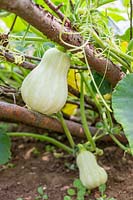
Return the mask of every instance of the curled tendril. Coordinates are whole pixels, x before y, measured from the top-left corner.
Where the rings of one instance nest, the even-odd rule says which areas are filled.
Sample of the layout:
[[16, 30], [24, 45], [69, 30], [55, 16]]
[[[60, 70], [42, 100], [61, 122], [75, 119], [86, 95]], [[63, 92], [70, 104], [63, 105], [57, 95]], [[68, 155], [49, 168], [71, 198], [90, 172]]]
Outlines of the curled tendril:
[[23, 55], [19, 55], [15, 53], [13, 53], [14, 59], [15, 64], [21, 64], [25, 61], [25, 57]]
[[84, 44], [83, 44], [80, 46], [73, 45], [68, 43], [63, 40], [62, 36], [63, 34], [67, 34], [76, 35], [74, 34], [78, 35], [77, 34], [79, 35], [79, 33], [74, 32], [76, 33], [71, 32], [67, 32], [63, 31], [63, 26], [59, 34], [59, 38], [63, 44], [64, 44], [69, 47], [74, 48], [72, 49], [68, 50], [72, 52], [73, 51], [80, 50], [88, 44], [89, 40], [85, 41]]

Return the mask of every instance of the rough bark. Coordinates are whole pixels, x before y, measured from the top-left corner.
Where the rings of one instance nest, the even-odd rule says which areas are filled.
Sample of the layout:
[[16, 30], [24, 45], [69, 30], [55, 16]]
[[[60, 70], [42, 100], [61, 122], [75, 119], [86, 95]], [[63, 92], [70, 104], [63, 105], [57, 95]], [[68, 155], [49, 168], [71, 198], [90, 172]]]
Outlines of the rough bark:
[[[0, 102], [0, 120], [3, 121], [16, 123], [20, 123], [35, 127], [40, 128], [51, 130], [51, 131], [60, 133], [64, 133], [64, 131], [60, 122], [55, 118], [49, 117], [45, 115], [39, 114], [39, 113], [28, 110], [26, 108], [18, 106], [18, 105], [6, 103], [4, 102]], [[65, 120], [70, 131], [72, 135], [77, 137], [81, 138], [85, 137], [84, 132], [82, 127], [83, 126], [78, 123], [67, 120]], [[117, 139], [122, 142], [127, 143], [127, 140], [123, 134], [119, 135], [116, 135]], [[108, 141], [112, 141], [112, 140], [109, 135], [107, 135], [102, 138], [101, 139], [101, 140]], [[93, 136], [97, 131], [98, 130], [94, 127], [89, 127], [90, 130]]]
[[[63, 129], [60, 122], [55, 118], [49, 117], [36, 112], [31, 111], [23, 107], [18, 106], [18, 105], [6, 103], [7, 102], [0, 102], [0, 120], [3, 121], [13, 122], [20, 123], [35, 127], [42, 128], [54, 131], [55, 132], [64, 133]], [[83, 137], [84, 133], [82, 126], [80, 124], [67, 120], [66, 121], [66, 122], [71, 133], [76, 136], [81, 137]], [[92, 128], [93, 134], [96, 129], [94, 128]]]
[[[30, 0], [9, 0], [11, 1], [0, 0], [0, 8], [16, 14], [25, 20], [40, 31], [50, 39], [68, 49], [70, 48], [60, 40], [59, 35], [61, 31], [66, 33], [62, 33], [62, 38], [64, 42], [68, 43], [71, 45], [77, 46], [81, 46], [83, 43], [83, 39], [77, 31], [77, 34], [70, 34], [74, 32], [75, 31], [71, 29], [69, 24], [66, 24], [64, 28], [62, 25], [60, 21], [48, 12], [43, 9], [43, 8], [36, 5]], [[123, 78], [124, 74], [118, 66], [114, 64], [110, 61], [102, 57], [100, 58], [95, 54], [95, 50], [93, 46], [89, 44], [87, 44], [85, 48], [85, 49], [87, 56], [88, 62], [91, 68], [101, 74], [104, 74], [106, 70], [106, 77], [110, 83], [114, 86], [118, 83], [117, 82]]]

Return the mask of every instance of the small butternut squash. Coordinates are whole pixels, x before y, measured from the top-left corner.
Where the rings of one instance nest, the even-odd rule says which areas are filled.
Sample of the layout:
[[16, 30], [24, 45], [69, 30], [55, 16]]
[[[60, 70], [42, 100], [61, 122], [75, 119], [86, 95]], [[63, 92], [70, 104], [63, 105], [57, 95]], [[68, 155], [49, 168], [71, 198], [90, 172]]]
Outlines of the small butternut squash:
[[36, 68], [32, 70], [24, 80], [21, 87], [21, 91], [22, 97], [27, 106], [33, 110], [41, 113], [49, 115], [50, 114], [57, 113], [64, 105], [66, 101], [68, 92], [67, 83], [67, 73], [70, 66], [70, 59], [66, 53], [62, 52], [55, 48], [52, 48], [47, 50], [42, 58], [41, 62], [39, 64]]
[[100, 167], [97, 162], [95, 157], [94, 154], [86, 150], [81, 150], [81, 151], [77, 156], [76, 162], [79, 169], [79, 176], [82, 183], [86, 188], [91, 189], [98, 187], [102, 184], [106, 183], [107, 179], [107, 174], [104, 168]]

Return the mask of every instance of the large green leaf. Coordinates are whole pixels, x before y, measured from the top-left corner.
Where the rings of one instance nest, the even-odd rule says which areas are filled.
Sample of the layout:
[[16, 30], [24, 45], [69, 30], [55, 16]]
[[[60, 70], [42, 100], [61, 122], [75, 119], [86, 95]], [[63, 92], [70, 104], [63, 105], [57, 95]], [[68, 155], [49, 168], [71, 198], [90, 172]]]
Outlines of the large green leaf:
[[[128, 28], [124, 33], [123, 35], [119, 36], [119, 37], [121, 40], [129, 42], [130, 40], [130, 28]], [[132, 31], [133, 33], [133, 29], [132, 27]], [[124, 24], [124, 23], [123, 22], [123, 24]]]
[[124, 132], [128, 140], [129, 144], [129, 145], [131, 149], [132, 155], [133, 153], [133, 74], [129, 74], [119, 82], [114, 91], [112, 97], [112, 107], [114, 111], [114, 116], [117, 121], [121, 124], [124, 130]]
[[[22, 22], [20, 17], [17, 17], [15, 24], [13, 28], [12, 33], [17, 33], [23, 31], [25, 31], [27, 27], [28, 26], [25, 26]], [[15, 18], [15, 15], [13, 14], [11, 14], [7, 16], [2, 18], [2, 19], [5, 23], [8, 28], [10, 29]]]
[[125, 7], [129, 7], [130, 5], [130, 0], [122, 0], [122, 2]]
[[11, 149], [11, 144], [9, 136], [5, 133], [6, 129], [6, 126], [2, 124], [0, 124], [0, 164], [4, 164], [7, 163], [11, 156], [10, 147]]
[[[102, 79], [104, 78], [99, 74], [96, 72], [94, 72], [93, 75], [94, 79], [96, 84], [99, 89], [99, 91], [100, 91], [102, 95], [104, 95], [108, 93], [111, 93], [112, 91], [111, 85], [106, 79]], [[96, 91], [96, 89], [92, 81], [91, 80], [91, 84], [93, 91], [97, 92]]]

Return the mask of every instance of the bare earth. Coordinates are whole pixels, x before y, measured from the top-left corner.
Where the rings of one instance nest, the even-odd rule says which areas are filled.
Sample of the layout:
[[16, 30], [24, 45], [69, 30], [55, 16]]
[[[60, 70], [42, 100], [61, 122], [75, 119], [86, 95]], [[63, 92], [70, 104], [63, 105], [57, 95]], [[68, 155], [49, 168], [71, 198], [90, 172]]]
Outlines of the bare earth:
[[[53, 154], [45, 151], [46, 143], [41, 142], [30, 139], [19, 139], [14, 138], [12, 145], [12, 159], [8, 165], [4, 166], [0, 166], [0, 200], [15, 200], [20, 197], [24, 200], [34, 200], [37, 195], [37, 187], [42, 186], [46, 195], [48, 193], [48, 200], [63, 200], [68, 188], [72, 188], [72, 184], [75, 178], [78, 178], [78, 169], [72, 170], [68, 166], [75, 163], [75, 159], [71, 156], [65, 153], [59, 158]], [[104, 156], [99, 158], [99, 163], [107, 170], [109, 177], [106, 193], [108, 197], [113, 197], [119, 200], [133, 200], [133, 157], [128, 155], [124, 155], [122, 151], [113, 144], [108, 145], [104, 144]], [[94, 200], [101, 195], [97, 189], [92, 192], [91, 196], [86, 198], [88, 200]], [[72, 199], [76, 200], [76, 196]]]

